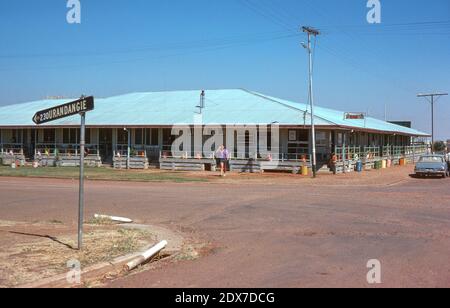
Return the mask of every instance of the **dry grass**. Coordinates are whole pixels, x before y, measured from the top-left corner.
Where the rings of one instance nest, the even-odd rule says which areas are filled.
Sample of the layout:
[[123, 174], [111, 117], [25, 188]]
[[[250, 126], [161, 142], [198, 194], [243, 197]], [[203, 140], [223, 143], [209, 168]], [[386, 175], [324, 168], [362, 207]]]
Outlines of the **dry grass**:
[[103, 217], [99, 218], [93, 218], [86, 222], [87, 224], [92, 225], [102, 226], [115, 225], [119, 224], [118, 222], [114, 222], [113, 220], [106, 218]]
[[[179, 183], [202, 182], [208, 182], [208, 179], [199, 176], [176, 172], [164, 172], [157, 170], [117, 170], [110, 168], [86, 168], [85, 173], [86, 179], [92, 180], [111, 181], [149, 182], [172, 182]], [[23, 167], [15, 169], [5, 166], [0, 166], [0, 177], [26, 177], [43, 178], [66, 179], [79, 179], [79, 168], [68, 167], [60, 168], [55, 167], [41, 168]]]
[[21, 243], [7, 248], [0, 252], [0, 262], [2, 266], [0, 269], [0, 287], [12, 287], [30, 283], [39, 280], [68, 272], [67, 262], [71, 260], [77, 260], [81, 263], [82, 268], [103, 262], [108, 262], [120, 256], [136, 252], [154, 242], [154, 236], [147, 231], [116, 228], [102, 229], [98, 228], [84, 234], [84, 248], [81, 252], [72, 248], [76, 246], [76, 237], [45, 238], [47, 239], [28, 243]]
[[200, 256], [196, 248], [190, 245], [188, 245], [184, 247], [183, 248], [179, 253], [175, 255], [174, 260], [177, 261], [192, 261], [197, 260]]

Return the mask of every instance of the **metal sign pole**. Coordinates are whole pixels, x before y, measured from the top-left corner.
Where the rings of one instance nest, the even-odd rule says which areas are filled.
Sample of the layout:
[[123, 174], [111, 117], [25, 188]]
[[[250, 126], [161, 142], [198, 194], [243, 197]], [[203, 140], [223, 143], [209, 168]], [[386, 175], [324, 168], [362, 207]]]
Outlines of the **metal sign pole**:
[[83, 234], [84, 212], [84, 166], [85, 144], [85, 112], [81, 113], [80, 143], [80, 168], [79, 191], [79, 212], [78, 235], [78, 250], [82, 250], [83, 240]]
[[[81, 250], [83, 245], [83, 234], [84, 212], [84, 166], [85, 144], [85, 118], [86, 112], [94, 110], [94, 97], [92, 96], [87, 97], [83, 96], [81, 98], [75, 101], [54, 107], [44, 110], [39, 111], [33, 116], [32, 121], [37, 125], [39, 125], [50, 122], [79, 114], [81, 116], [80, 139], [80, 149], [79, 153], [80, 157], [80, 167], [79, 190], [79, 211], [78, 234], [78, 249]], [[57, 149], [55, 144], [55, 151]]]

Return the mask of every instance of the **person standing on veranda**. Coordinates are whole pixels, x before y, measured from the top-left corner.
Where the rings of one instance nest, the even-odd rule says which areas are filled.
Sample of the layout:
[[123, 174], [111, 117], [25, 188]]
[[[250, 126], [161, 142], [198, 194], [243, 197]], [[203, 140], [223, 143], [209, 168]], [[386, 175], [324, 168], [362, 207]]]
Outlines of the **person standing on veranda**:
[[225, 158], [224, 153], [225, 155], [224, 147], [222, 144], [216, 152], [216, 155], [215, 155], [220, 168], [220, 173], [221, 177], [224, 177], [225, 175], [224, 171], [225, 163]]
[[229, 168], [229, 161], [231, 157], [230, 158], [230, 153], [227, 148], [226, 146], [223, 146], [224, 165], [224, 176], [226, 176], [227, 171]]

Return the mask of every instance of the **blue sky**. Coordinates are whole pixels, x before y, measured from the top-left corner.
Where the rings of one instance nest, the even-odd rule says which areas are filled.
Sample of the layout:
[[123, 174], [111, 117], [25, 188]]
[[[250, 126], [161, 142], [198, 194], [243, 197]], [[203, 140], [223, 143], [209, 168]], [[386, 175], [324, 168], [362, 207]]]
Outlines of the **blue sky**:
[[[430, 132], [430, 109], [425, 100], [416, 98], [416, 93], [432, 91], [450, 91], [450, 2], [446, 0], [382, 0], [382, 24], [370, 26], [366, 20], [366, 0], [169, 0], [162, 1], [142, 0], [82, 0], [82, 22], [79, 26], [66, 23], [66, 0], [0, 0], [0, 105], [12, 104], [54, 96], [77, 97], [81, 94], [90, 94], [101, 97], [137, 91], [232, 88], [246, 88], [282, 98], [303, 102], [307, 102], [307, 54], [300, 44], [306, 37], [298, 30], [301, 25], [315, 26], [323, 30], [315, 49], [315, 82], [316, 104], [346, 111], [362, 111], [383, 119], [386, 104], [389, 120], [413, 120], [415, 128]], [[436, 134], [439, 139], [450, 138], [450, 98], [441, 98], [436, 107]]]

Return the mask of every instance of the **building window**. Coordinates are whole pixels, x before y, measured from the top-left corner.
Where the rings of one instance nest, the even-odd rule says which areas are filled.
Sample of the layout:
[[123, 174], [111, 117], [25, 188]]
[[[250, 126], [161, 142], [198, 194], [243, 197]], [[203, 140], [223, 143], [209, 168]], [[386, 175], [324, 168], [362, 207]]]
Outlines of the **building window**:
[[301, 159], [305, 155], [309, 153], [309, 147], [308, 149], [310, 134], [310, 130], [294, 130], [289, 133], [289, 140], [287, 148], [287, 154], [286, 158], [289, 159], [296, 159], [294, 160]]
[[63, 129], [63, 143], [66, 144], [78, 144], [79, 142], [79, 136], [80, 130], [78, 129], [68, 128], [70, 129]]
[[147, 128], [149, 129], [145, 129], [145, 144], [149, 146], [158, 146], [159, 144], [159, 130], [156, 128]]
[[143, 129], [135, 129], [135, 143], [133, 144], [138, 145], [142, 145], [143, 143]]
[[47, 144], [51, 144], [55, 143], [55, 130], [53, 129], [44, 129], [43, 132], [43, 142]]
[[318, 131], [320, 132], [316, 132], [316, 144], [319, 146], [327, 147], [329, 144], [329, 140], [330, 140], [328, 132], [322, 132]]
[[70, 143], [70, 129], [63, 129], [63, 143], [66, 144]]
[[14, 144], [21, 144], [22, 142], [22, 130], [18, 130], [14, 129], [12, 131], [11, 143]]
[[172, 145], [173, 139], [174, 139], [172, 135], [172, 131], [169, 127], [169, 129], [163, 129], [163, 144], [167, 146]]
[[[63, 129], [63, 144], [69, 144], [73, 145], [81, 143], [80, 142], [80, 129], [70, 128], [68, 129]], [[91, 129], [87, 128], [85, 130], [85, 144], [90, 144], [91, 142]]]
[[158, 146], [159, 144], [159, 129], [155, 128], [151, 129], [151, 145], [154, 146]]
[[309, 140], [310, 131], [308, 130], [289, 130], [288, 134], [289, 142], [308, 142]]
[[149, 128], [145, 129], [145, 145], [151, 145], [151, 129], [147, 129]]
[[120, 145], [128, 145], [128, 131], [124, 129], [118, 129], [117, 132], [117, 143]]
[[[112, 129], [99, 129], [98, 136], [99, 140], [98, 141], [99, 144], [105, 146], [103, 147], [108, 146], [112, 144], [112, 133], [113, 135]], [[107, 150], [104, 151], [107, 153]]]
[[87, 144], [91, 144], [91, 130], [90, 128], [86, 128], [85, 133], [85, 143]]
[[295, 141], [293, 142], [297, 141], [297, 131], [295, 130], [290, 130], [289, 133], [289, 141], [291, 142]]

